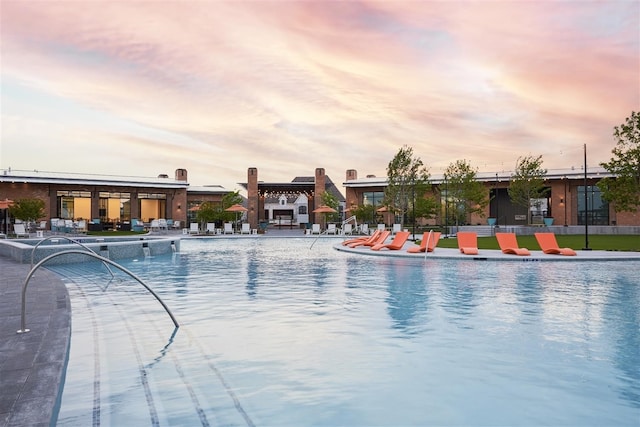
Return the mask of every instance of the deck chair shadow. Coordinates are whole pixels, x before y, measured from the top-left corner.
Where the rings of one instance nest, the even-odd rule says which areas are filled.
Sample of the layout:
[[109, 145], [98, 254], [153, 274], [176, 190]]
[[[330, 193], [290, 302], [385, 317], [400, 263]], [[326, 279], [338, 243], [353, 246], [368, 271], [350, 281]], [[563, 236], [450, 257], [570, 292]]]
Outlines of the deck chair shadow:
[[406, 231], [397, 231], [391, 243], [386, 244], [382, 243], [377, 244], [371, 247], [371, 251], [372, 250], [378, 251], [382, 249], [394, 250], [398, 250], [402, 249], [404, 245], [410, 236], [410, 232]]
[[372, 247], [377, 244], [383, 244], [390, 235], [390, 230], [379, 231], [378, 229], [379, 233], [375, 239], [368, 239], [364, 241], [352, 243], [348, 245], [351, 248], [362, 246]]
[[422, 241], [419, 246], [410, 247], [407, 251], [409, 253], [421, 253], [426, 251], [429, 252], [433, 252], [439, 241], [441, 234], [441, 232], [428, 231], [423, 233]]
[[478, 255], [477, 238], [477, 232], [457, 232], [457, 238], [458, 246], [461, 253], [468, 255]]
[[572, 249], [570, 248], [560, 248], [558, 244], [554, 233], [548, 232], [540, 232], [538, 233], [534, 233], [536, 239], [540, 247], [545, 254], [553, 254], [557, 255], [574, 256], [578, 254]]
[[531, 254], [527, 248], [521, 248], [519, 247], [515, 233], [509, 233], [505, 232], [501, 233], [499, 232], [494, 235], [503, 254], [510, 254], [522, 256], [528, 256]]

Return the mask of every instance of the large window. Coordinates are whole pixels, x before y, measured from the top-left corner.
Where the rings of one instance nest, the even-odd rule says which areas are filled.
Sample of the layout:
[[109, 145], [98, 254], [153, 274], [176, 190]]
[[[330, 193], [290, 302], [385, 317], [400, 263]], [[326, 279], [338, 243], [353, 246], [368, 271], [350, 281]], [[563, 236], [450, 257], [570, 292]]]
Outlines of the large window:
[[384, 197], [384, 192], [363, 192], [363, 205], [369, 205], [378, 206], [382, 205], [382, 204]]
[[103, 223], [115, 223], [126, 220], [130, 220], [130, 193], [126, 192], [99, 192], [99, 217]]
[[587, 186], [587, 199], [585, 204], [585, 186], [578, 186], [578, 198], [577, 202], [578, 210], [578, 225], [585, 225], [585, 218], [588, 218], [588, 225], [609, 225], [609, 205], [602, 197], [600, 190], [597, 186]]
[[138, 196], [140, 207], [140, 213], [141, 219], [145, 222], [149, 222], [154, 219], [165, 218], [166, 206], [166, 194], [162, 193], [139, 193]]
[[91, 192], [85, 191], [57, 191], [57, 205], [56, 214], [58, 218], [67, 219], [86, 219], [90, 218], [91, 212]]

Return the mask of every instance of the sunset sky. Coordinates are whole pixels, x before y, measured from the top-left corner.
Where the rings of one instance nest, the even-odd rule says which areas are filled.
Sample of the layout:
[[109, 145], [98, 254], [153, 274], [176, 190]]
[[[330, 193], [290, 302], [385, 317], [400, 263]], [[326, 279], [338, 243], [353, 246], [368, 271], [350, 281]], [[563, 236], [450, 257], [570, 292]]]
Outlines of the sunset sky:
[[155, 177], [185, 167], [192, 185], [219, 184], [230, 190], [239, 189], [249, 167], [258, 167], [260, 181], [286, 182], [297, 176], [311, 176], [319, 166], [340, 186], [348, 169], [356, 169], [360, 177], [370, 174], [385, 176], [387, 164], [404, 144], [412, 147], [434, 176], [457, 159], [465, 159], [482, 172], [512, 170], [519, 155], [542, 155], [546, 169], [581, 167], [583, 144], [587, 145], [590, 167], [611, 158], [613, 127], [622, 124], [632, 111], [640, 111], [640, 1], [541, 0], [531, 1], [48, 1], [0, 0], [1, 32], [1, 97], [0, 168]]

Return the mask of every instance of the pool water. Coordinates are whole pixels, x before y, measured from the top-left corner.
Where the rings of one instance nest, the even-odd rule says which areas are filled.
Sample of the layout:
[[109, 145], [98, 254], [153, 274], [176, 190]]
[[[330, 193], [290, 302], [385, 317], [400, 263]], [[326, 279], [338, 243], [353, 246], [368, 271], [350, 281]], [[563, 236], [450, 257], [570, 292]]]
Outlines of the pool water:
[[57, 425], [292, 426], [508, 426], [557, 425], [571, 426], [638, 425], [640, 421], [640, 287], [637, 262], [602, 262], [504, 263], [489, 261], [365, 257], [333, 250], [336, 239], [319, 239], [311, 249], [311, 238], [184, 240], [178, 254], [120, 262], [157, 291], [182, 325], [177, 331], [159, 303], [136, 282], [119, 273], [114, 281], [101, 264], [92, 262], [51, 267], [68, 280], [73, 312], [73, 328], [68, 369]]

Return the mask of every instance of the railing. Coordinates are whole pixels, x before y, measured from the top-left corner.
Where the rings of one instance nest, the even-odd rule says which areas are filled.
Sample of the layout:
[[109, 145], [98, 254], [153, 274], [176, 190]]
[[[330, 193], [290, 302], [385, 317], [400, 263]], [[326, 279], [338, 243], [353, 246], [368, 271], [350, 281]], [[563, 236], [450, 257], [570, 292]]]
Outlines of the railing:
[[170, 317], [174, 324], [175, 328], [179, 328], [179, 324], [168, 307], [157, 294], [132, 272], [116, 263], [93, 252], [74, 249], [70, 249], [52, 254], [46, 257], [32, 267], [25, 280], [22, 289], [21, 327], [16, 333], [25, 333], [31, 330], [26, 328], [26, 293], [29, 281], [37, 269], [48, 261], [54, 258], [62, 255], [71, 254], [86, 255], [95, 258], [120, 270], [127, 274], [147, 289], [157, 300], [162, 306]]

